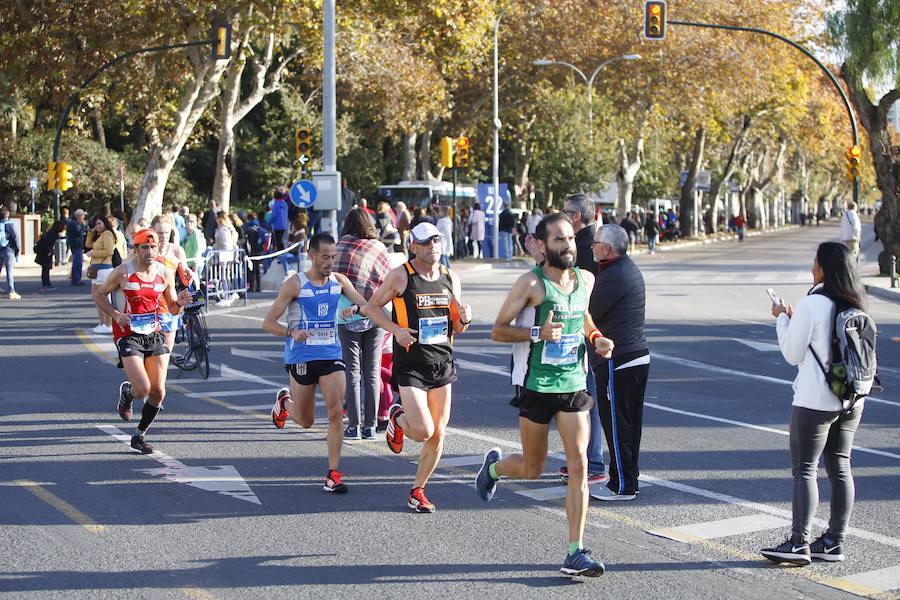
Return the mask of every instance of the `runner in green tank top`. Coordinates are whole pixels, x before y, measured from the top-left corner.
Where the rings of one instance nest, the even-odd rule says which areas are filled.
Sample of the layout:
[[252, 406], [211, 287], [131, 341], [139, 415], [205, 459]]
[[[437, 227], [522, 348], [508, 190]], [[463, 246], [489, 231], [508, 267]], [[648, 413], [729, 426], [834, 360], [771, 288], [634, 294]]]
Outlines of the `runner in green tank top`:
[[495, 341], [513, 343], [513, 381], [517, 391], [513, 405], [518, 407], [522, 452], [503, 457], [499, 447], [488, 450], [474, 484], [479, 496], [486, 502], [493, 497], [499, 477], [504, 476], [525, 479], [537, 479], [544, 470], [550, 422], [555, 418], [565, 450], [569, 474], [566, 504], [569, 540], [568, 553], [561, 571], [569, 575], [598, 576], [604, 574], [605, 566], [591, 557], [582, 543], [588, 500], [586, 451], [590, 434], [589, 411], [594, 401], [586, 391], [585, 338], [598, 354], [609, 357], [614, 345], [597, 330], [588, 312], [589, 295], [594, 283], [593, 274], [575, 268], [575, 235], [571, 224], [563, 213], [548, 215], [538, 226], [536, 232], [537, 243], [546, 260], [543, 265], [521, 276], [507, 297], [493, 326], [492, 337]]

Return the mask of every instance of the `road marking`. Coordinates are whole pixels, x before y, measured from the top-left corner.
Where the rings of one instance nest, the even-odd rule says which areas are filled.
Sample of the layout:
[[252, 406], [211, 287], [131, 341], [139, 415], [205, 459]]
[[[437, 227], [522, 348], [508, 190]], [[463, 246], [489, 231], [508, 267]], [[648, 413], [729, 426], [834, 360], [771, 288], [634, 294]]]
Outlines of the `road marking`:
[[273, 405], [271, 403], [267, 404], [256, 405], [244, 406], [229, 406], [230, 409], [238, 411], [246, 411], [267, 410], [272, 409]]
[[[481, 465], [484, 459], [483, 455], [473, 455], [469, 456], [442, 457], [438, 466], [439, 467], [457, 467]], [[410, 461], [414, 464], [418, 464], [418, 461]]]
[[269, 361], [276, 361], [283, 364], [284, 354], [282, 351], [266, 351], [244, 350], [233, 347], [231, 349], [231, 354], [238, 357]]
[[455, 359], [455, 361], [460, 368], [495, 374], [507, 377], [511, 375], [507, 368], [475, 362], [462, 359]]
[[194, 392], [183, 394], [187, 397], [196, 399], [206, 397], [239, 397], [243, 396], [272, 394], [278, 392], [281, 388], [276, 387], [274, 388], [260, 388], [245, 390], [216, 391], [198, 392]]
[[237, 318], [257, 321], [258, 322], [263, 322], [265, 318], [256, 317], [248, 315], [232, 314], [220, 314], [210, 313], [209, 316], [222, 316], [232, 318]]
[[647, 533], [679, 541], [684, 541], [679, 537], [684, 535], [704, 539], [712, 539], [750, 533], [772, 529], [791, 527], [791, 521], [764, 513], [758, 513], [750, 515], [700, 523], [694, 523], [681, 526], [650, 531]]
[[[252, 503], [261, 505], [260, 501], [235, 468], [230, 465], [221, 465], [209, 467], [197, 466], [189, 466], [162, 452], [157, 451], [147, 456], [162, 464], [164, 468], [140, 469], [134, 471], [153, 476], [161, 476], [170, 481], [232, 497]], [[131, 437], [115, 427], [98, 424], [94, 426], [129, 447]]]
[[[93, 354], [100, 360], [109, 364], [115, 365], [118, 361], [112, 356], [111, 356], [107, 348], [104, 348], [107, 344], [102, 345], [90, 337], [85, 330], [80, 329], [76, 329], [75, 333], [82, 343]], [[110, 343], [107, 345], [115, 350], [114, 344]]]
[[21, 487], [49, 505], [56, 509], [91, 533], [100, 533], [106, 531], [106, 527], [97, 523], [92, 519], [69, 503], [47, 490], [36, 482], [29, 480], [16, 480], [15, 484]]
[[842, 578], [852, 583], [865, 586], [869, 588], [873, 588], [878, 592], [882, 592], [900, 588], [900, 564], [885, 568], [846, 576]]
[[766, 342], [761, 342], [737, 338], [730, 338], [733, 340], [761, 352], [777, 352], [781, 350], [778, 344]]
[[192, 587], [188, 587], [184, 588], [180, 588], [180, 591], [190, 598], [194, 600], [216, 600], [216, 596], [209, 592], [200, 588]]
[[[223, 377], [210, 377], [206, 379], [198, 378], [191, 378], [181, 379], [177, 377], [167, 377], [167, 382], [170, 382], [185, 385], [231, 382], [239, 381], [240, 379], [236, 377]], [[177, 366], [175, 366], [176, 370]]]

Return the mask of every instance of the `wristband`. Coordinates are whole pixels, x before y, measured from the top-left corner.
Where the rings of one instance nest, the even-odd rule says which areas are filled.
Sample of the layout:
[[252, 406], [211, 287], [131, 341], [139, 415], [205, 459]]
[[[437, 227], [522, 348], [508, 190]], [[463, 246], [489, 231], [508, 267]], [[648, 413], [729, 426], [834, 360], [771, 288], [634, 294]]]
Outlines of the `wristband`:
[[597, 329], [594, 329], [594, 330], [590, 332], [588, 336], [590, 344], [594, 345], [596, 339], [600, 337], [602, 337], [602, 333]]
[[459, 323], [464, 326], [466, 326], [470, 325], [471, 321], [465, 321], [459, 320]]

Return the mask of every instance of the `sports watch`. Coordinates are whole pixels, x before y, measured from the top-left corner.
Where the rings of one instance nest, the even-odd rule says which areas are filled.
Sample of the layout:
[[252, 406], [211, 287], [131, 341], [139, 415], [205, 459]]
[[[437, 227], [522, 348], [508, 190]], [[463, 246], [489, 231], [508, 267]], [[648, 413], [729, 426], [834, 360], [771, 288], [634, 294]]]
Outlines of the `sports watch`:
[[541, 327], [539, 326], [532, 326], [530, 329], [530, 336], [532, 342], [536, 343], [540, 341], [540, 337]]

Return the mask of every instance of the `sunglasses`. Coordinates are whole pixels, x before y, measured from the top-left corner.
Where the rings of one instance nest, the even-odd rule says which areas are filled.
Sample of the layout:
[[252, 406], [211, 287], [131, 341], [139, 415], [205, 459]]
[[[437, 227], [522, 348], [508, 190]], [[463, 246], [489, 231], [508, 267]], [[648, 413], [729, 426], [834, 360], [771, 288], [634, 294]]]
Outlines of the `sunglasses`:
[[433, 236], [421, 241], [416, 239], [416, 243], [420, 245], [426, 245], [438, 243], [442, 241], [442, 236]]

